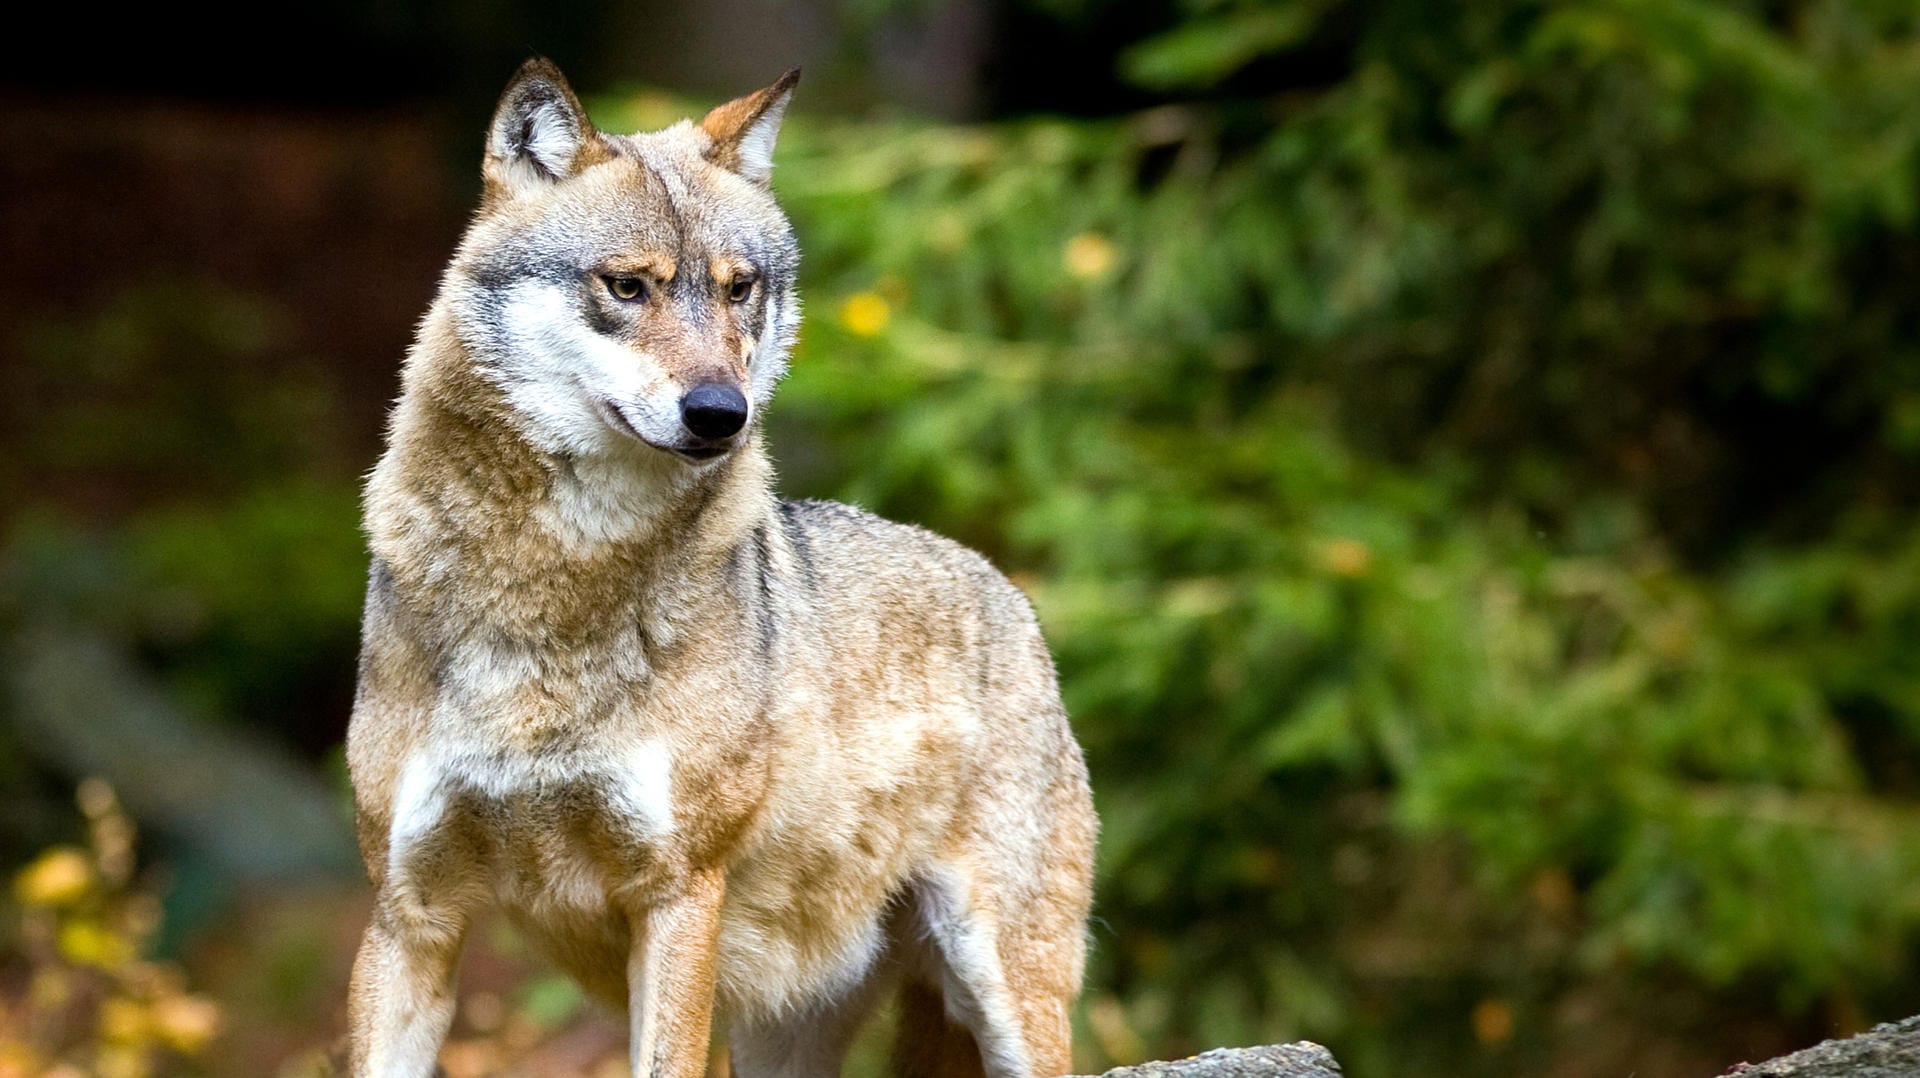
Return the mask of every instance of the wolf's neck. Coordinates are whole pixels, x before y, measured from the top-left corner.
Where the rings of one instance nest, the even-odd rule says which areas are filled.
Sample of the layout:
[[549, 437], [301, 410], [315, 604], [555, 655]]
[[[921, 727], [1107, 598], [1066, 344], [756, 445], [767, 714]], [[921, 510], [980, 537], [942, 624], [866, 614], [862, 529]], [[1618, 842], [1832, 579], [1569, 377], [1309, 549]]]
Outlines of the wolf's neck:
[[394, 415], [389, 448], [368, 486], [367, 522], [374, 553], [388, 564], [398, 588], [425, 601], [449, 632], [493, 632], [528, 640], [583, 641], [643, 623], [653, 635], [672, 636], [674, 622], [698, 616], [713, 599], [712, 575], [772, 509], [771, 469], [757, 438], [718, 464], [699, 470], [643, 444], [604, 455], [563, 457], [540, 450], [520, 434], [500, 393], [471, 367], [409, 372], [405, 393]]

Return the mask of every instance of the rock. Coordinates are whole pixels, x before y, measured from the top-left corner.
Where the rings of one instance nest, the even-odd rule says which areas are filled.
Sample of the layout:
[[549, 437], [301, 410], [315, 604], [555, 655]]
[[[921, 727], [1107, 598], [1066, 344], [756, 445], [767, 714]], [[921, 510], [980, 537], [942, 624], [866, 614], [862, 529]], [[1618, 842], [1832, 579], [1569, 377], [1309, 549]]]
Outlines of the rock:
[[[1920, 1015], [1880, 1025], [1865, 1033], [1848, 1039], [1831, 1041], [1762, 1063], [1741, 1063], [1723, 1073], [1726, 1078], [1920, 1078]], [[1330, 1052], [1320, 1045], [1304, 1041], [1291, 1044], [1242, 1049], [1216, 1049], [1183, 1061], [1149, 1063], [1110, 1070], [1100, 1078], [1338, 1078], [1342, 1071]]]
[[1758, 1064], [1739, 1064], [1724, 1073], [1745, 1078], [1920, 1078], [1920, 1015], [1897, 1022], [1878, 1025], [1868, 1032], [1848, 1039], [1827, 1041], [1810, 1048]]
[[1154, 1062], [1111, 1070], [1100, 1078], [1338, 1078], [1342, 1071], [1330, 1052], [1319, 1044], [1304, 1042], [1244, 1049], [1216, 1049], [1182, 1061]]

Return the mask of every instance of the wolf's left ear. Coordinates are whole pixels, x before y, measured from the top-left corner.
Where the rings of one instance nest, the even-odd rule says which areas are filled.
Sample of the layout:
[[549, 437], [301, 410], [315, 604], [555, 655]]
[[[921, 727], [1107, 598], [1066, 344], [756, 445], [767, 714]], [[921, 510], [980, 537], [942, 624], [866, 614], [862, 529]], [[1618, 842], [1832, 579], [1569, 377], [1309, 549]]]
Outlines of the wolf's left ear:
[[715, 164], [763, 186], [768, 183], [772, 167], [772, 153], [779, 127], [800, 75], [798, 68], [788, 71], [770, 86], [714, 108], [701, 122], [701, 127], [712, 140], [705, 156]]
[[587, 164], [586, 152], [593, 144], [593, 129], [580, 102], [557, 67], [545, 58], [534, 58], [522, 66], [504, 91], [489, 129], [483, 173], [490, 186], [495, 185], [510, 194], [546, 185], [573, 175]]

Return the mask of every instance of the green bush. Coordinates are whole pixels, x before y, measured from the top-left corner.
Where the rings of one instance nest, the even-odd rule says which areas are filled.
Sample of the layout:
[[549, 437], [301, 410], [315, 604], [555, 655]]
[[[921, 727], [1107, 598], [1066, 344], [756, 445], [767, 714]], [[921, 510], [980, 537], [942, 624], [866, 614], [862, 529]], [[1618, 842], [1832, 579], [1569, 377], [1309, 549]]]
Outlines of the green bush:
[[[1132, 112], [1097, 118], [1025, 117], [972, 126], [794, 117], [774, 180], [801, 233], [810, 316], [772, 437], [788, 493], [838, 495], [949, 533], [992, 554], [1032, 594], [1053, 643], [1105, 822], [1086, 1043], [1096, 1058], [1308, 1035], [1331, 1043], [1352, 1073], [1708, 1073], [1752, 1048], [1920, 1009], [1909, 974], [1920, 954], [1920, 303], [1920, 12], [1907, 2], [1358, 3], [1190, 0], [1113, 60]], [[343, 711], [360, 583], [351, 476], [317, 435], [337, 401], [255, 362], [281, 313], [220, 289], [167, 284], [138, 288], [78, 328], [29, 333], [19, 386], [21, 439], [52, 468], [202, 496], [189, 507], [142, 508], [97, 541], [44, 514], [9, 529], [0, 621], [84, 620], [145, 660], [195, 713], [254, 716]], [[1121, 0], [1037, 0], [1014, 7], [1072, 30], [1115, 18]], [[600, 102], [608, 128], [653, 127], [682, 113], [645, 94]], [[17, 788], [37, 780], [10, 726], [0, 764]], [[0, 488], [29, 489], [18, 460]]]
[[[1907, 5], [1747, 5], [1648, 0], [1577, 5], [1216, 3], [1123, 56], [1122, 71], [1179, 102], [1105, 121], [1037, 119], [958, 129], [901, 123], [799, 125], [787, 135], [777, 182], [803, 236], [812, 318], [775, 422], [790, 486], [829, 491], [946, 530], [993, 552], [1033, 594], [1055, 646], [1104, 817], [1096, 980], [1156, 1049], [1305, 1034], [1330, 1040], [1360, 1071], [1511, 1066], [1512, 1058], [1474, 1054], [1512, 1035], [1471, 1005], [1511, 998], [1545, 1023], [1556, 995], [1599, 980], [1617, 997], [1675, 983], [1731, 1014], [1920, 1006], [1904, 979], [1920, 937], [1920, 774], [1920, 536], [1913, 495], [1920, 441], [1920, 232], [1920, 16]], [[1311, 54], [1328, 82], [1262, 91], [1288, 57]], [[1564, 1049], [1550, 1030], [1521, 1031], [1536, 1062]]]

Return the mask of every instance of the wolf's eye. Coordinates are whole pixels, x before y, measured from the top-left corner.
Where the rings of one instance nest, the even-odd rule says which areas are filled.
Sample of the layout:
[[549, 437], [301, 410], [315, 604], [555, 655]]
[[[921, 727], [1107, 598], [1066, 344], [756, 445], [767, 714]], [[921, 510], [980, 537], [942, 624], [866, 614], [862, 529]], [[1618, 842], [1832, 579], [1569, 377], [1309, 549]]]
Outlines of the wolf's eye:
[[751, 296], [757, 279], [751, 274], [743, 274], [733, 278], [729, 288], [729, 299], [734, 303], [743, 303]]
[[611, 295], [620, 300], [629, 302], [644, 299], [646, 292], [646, 286], [640, 278], [608, 276], [603, 279]]

